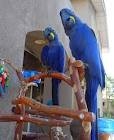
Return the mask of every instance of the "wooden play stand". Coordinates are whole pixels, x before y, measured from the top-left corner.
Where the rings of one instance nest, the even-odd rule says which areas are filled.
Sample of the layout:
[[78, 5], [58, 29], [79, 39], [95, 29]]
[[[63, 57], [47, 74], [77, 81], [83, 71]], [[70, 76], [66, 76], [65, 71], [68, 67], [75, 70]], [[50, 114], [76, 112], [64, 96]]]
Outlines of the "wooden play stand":
[[[92, 112], [88, 112], [87, 106], [85, 100], [84, 94], [81, 87], [80, 81], [83, 79], [84, 75], [84, 64], [80, 61], [72, 61], [72, 59], [69, 60], [69, 65], [70, 77], [61, 73], [54, 72], [48, 73], [50, 72], [44, 72], [27, 79], [24, 79], [21, 74], [21, 71], [14, 67], [14, 66], [11, 62], [7, 60], [3, 60], [3, 61], [11, 66], [16, 72], [19, 79], [21, 83], [21, 88], [17, 98], [12, 101], [12, 106], [13, 104], [12, 110], [13, 114], [0, 114], [0, 122], [16, 122], [14, 140], [27, 140], [32, 139], [39, 140], [54, 140], [53, 135], [52, 137], [51, 130], [49, 135], [45, 135], [33, 133], [29, 133], [23, 132], [23, 127], [25, 122], [30, 122], [35, 124], [39, 126], [46, 126], [55, 127], [60, 126], [58, 127], [63, 127], [67, 125], [70, 125], [71, 121], [71, 119], [81, 121], [82, 127], [83, 127], [83, 131], [81, 133], [81, 140], [90, 140], [91, 124], [91, 122], [95, 120], [95, 116]], [[33, 80], [34, 81], [39, 79], [43, 79], [45, 78], [56, 78], [62, 80], [68, 84], [72, 88], [73, 88], [75, 96], [77, 101], [78, 107], [79, 110], [70, 110], [72, 109], [63, 108], [59, 106], [49, 106], [42, 104], [41, 103], [27, 97], [26, 96], [27, 91], [29, 86], [34, 86]], [[30, 109], [26, 109], [27, 106]], [[32, 116], [33, 113], [35, 116]]]

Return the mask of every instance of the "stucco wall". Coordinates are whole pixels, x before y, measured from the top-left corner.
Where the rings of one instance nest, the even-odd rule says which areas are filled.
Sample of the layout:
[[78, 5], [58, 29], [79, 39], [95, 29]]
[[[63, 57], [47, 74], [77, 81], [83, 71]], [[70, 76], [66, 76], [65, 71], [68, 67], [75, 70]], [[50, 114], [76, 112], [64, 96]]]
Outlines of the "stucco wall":
[[[0, 57], [10, 59], [17, 67], [21, 67], [23, 63], [23, 55], [24, 51], [25, 37], [27, 32], [39, 29], [43, 29], [47, 26], [50, 25], [57, 30], [57, 32], [59, 35], [66, 48], [68, 47], [68, 41], [64, 33], [62, 25], [60, 19], [59, 14], [59, 10], [64, 7], [71, 7], [69, 0], [17, 0], [19, 1], [13, 0], [0, 0]], [[11, 81], [9, 89], [10, 93], [2, 99], [0, 99], [0, 110], [5, 110], [10, 112], [11, 106], [10, 102], [16, 95], [19, 85], [16, 78], [15, 79], [14, 75]], [[14, 129], [12, 125], [7, 123], [0, 123], [0, 140], [13, 140], [13, 135]], [[71, 88], [67, 87], [63, 82], [62, 84], [62, 94], [64, 91], [64, 95], [60, 98], [63, 99], [60, 104], [66, 105], [70, 107], [72, 106], [72, 95], [68, 92], [72, 93]], [[65, 103], [64, 100], [64, 96], [65, 98]], [[13, 95], [12, 93], [13, 90]]]
[[95, 10], [90, 1], [91, 0], [80, 0], [82, 1], [78, 0], [72, 0], [72, 2], [74, 9], [79, 17], [80, 17], [82, 21], [88, 24], [96, 33], [97, 35], [97, 31], [96, 18], [96, 14]]
[[74, 9], [76, 12], [76, 13], [82, 20], [90, 25], [90, 20], [88, 16], [88, 10], [89, 12], [88, 5], [88, 0], [72, 0], [72, 2]]

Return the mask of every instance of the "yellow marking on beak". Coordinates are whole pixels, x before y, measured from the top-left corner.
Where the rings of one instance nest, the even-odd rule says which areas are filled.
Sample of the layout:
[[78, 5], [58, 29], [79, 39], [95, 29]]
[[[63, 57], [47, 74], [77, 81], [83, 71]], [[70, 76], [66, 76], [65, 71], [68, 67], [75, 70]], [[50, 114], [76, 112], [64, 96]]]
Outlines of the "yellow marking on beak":
[[70, 16], [70, 20], [71, 18], [75, 24], [75, 18], [72, 16]]
[[50, 33], [50, 35], [52, 36], [53, 40], [55, 36], [53, 32]]

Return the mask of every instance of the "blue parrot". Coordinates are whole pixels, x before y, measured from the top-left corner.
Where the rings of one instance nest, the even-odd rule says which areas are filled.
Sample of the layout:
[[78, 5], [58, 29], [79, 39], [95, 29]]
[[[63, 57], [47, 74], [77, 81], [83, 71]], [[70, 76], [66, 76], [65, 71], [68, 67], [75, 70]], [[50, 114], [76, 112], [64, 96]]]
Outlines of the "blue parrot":
[[[48, 45], [44, 46], [41, 53], [41, 59], [42, 63], [52, 70], [52, 71], [61, 72], [59, 73], [64, 73], [65, 65], [66, 58], [65, 51], [64, 47], [63, 46], [59, 40], [57, 35], [55, 31], [50, 27], [47, 27], [44, 31], [44, 35], [46, 39], [48, 39], [49, 42]], [[53, 105], [59, 105], [59, 85], [61, 81], [61, 80], [53, 78], [52, 79], [52, 99]]]
[[[104, 86], [105, 88], [105, 72], [102, 61], [100, 55], [99, 48], [95, 34], [93, 30], [86, 24], [82, 22], [79, 18], [80, 17], [75, 16], [75, 13], [69, 9], [65, 8], [60, 11], [60, 15], [64, 29], [66, 34], [69, 38], [70, 41], [69, 44], [72, 54], [75, 58], [81, 60], [85, 63], [87, 64], [87, 68], [85, 70], [86, 88], [86, 92], [85, 97], [87, 105], [89, 111], [95, 113], [97, 118], [97, 91], [99, 84], [103, 90]], [[96, 140], [98, 139], [97, 132], [97, 121], [94, 123], [92, 123], [91, 140]]]

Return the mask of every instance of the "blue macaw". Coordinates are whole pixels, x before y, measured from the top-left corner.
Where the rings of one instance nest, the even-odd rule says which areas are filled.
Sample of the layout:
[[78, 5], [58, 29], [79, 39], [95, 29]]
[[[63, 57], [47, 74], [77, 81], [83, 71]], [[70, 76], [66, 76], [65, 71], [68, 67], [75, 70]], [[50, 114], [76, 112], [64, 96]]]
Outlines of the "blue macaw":
[[[50, 67], [51, 70], [54, 71], [62, 73], [64, 73], [65, 65], [66, 56], [65, 55], [65, 48], [64, 50], [63, 46], [59, 40], [57, 35], [55, 31], [50, 27], [47, 27], [44, 31], [44, 35], [46, 39], [48, 39], [49, 42], [48, 45], [44, 46], [41, 53], [41, 59], [42, 63], [48, 67]], [[52, 99], [53, 105], [59, 105], [59, 88], [60, 80], [58, 79], [52, 78]]]
[[[84, 23], [76, 16], [74, 12], [69, 9], [65, 8], [60, 11], [60, 15], [64, 29], [66, 34], [69, 38], [70, 42], [69, 45], [73, 56], [77, 59], [81, 60], [85, 63], [87, 64], [87, 69], [85, 70], [86, 76], [85, 75], [86, 83], [86, 92], [85, 97], [87, 105], [89, 111], [95, 113], [97, 117], [97, 91], [99, 84], [103, 90], [104, 86], [105, 88], [105, 73], [102, 61], [100, 55], [99, 49], [96, 37], [94, 32], [88, 25]], [[97, 132], [97, 120], [96, 122], [92, 124], [91, 139], [92, 140], [96, 140], [98, 139]]]

